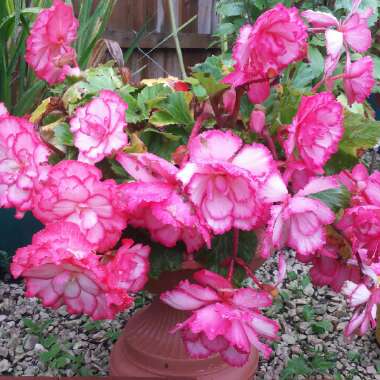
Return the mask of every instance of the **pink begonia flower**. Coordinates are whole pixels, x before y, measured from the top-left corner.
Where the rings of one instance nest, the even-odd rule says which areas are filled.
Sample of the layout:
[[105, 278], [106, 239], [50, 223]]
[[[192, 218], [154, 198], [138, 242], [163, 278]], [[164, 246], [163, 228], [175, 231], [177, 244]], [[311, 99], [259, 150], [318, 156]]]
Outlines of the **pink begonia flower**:
[[357, 196], [364, 191], [367, 186], [368, 178], [369, 176], [368, 171], [364, 164], [358, 163], [351, 171], [345, 170], [339, 173], [338, 177], [340, 182], [348, 189], [351, 194], [351, 205], [357, 205], [362, 203], [363, 198]]
[[368, 259], [378, 263], [380, 256], [380, 207], [371, 205], [363, 205], [346, 209], [342, 217], [337, 224], [337, 228], [341, 230], [343, 235], [352, 243], [353, 251], [357, 252], [360, 250], [366, 250]]
[[180, 186], [176, 178], [178, 171], [176, 167], [167, 161], [150, 153], [134, 154], [119, 153], [116, 158], [124, 168], [137, 182], [126, 183], [120, 186], [121, 202], [128, 216], [128, 223], [133, 226], [148, 229], [153, 240], [157, 241], [167, 247], [174, 247], [178, 241], [183, 241], [189, 253], [199, 250], [206, 243], [210, 246], [210, 235], [207, 228], [198, 216], [193, 206], [181, 192]]
[[[78, 314], [86, 314], [95, 319], [111, 319], [119, 312], [132, 305], [133, 301], [127, 292], [137, 290], [146, 279], [147, 264], [140, 268], [141, 260], [145, 263], [150, 248], [140, 244], [132, 247], [132, 242], [128, 241], [126, 246], [119, 249], [114, 259], [106, 264], [101, 263], [102, 256], [95, 255], [93, 245], [89, 243], [76, 224], [68, 222], [60, 222], [48, 225], [45, 229], [33, 235], [32, 244], [22, 248], [18, 249], [11, 265], [12, 275], [16, 278], [21, 276], [26, 279], [27, 297], [40, 297], [44, 306], [55, 308], [66, 305], [69, 313]], [[136, 279], [139, 283], [136, 288]]]
[[363, 12], [359, 12], [357, 8], [361, 1], [357, 2], [353, 2], [353, 7], [351, 12], [342, 22], [337, 20], [333, 15], [323, 12], [316, 12], [309, 9], [301, 14], [308, 22], [321, 31], [325, 31], [326, 45], [328, 55], [325, 61], [325, 76], [328, 77], [332, 75], [336, 68], [343, 50], [344, 45], [347, 50], [349, 46], [356, 52], [362, 53], [369, 49], [371, 45], [371, 33], [368, 24], [368, 20], [374, 12], [369, 8]]
[[261, 134], [265, 126], [265, 112], [261, 110], [257, 109], [254, 109], [251, 113], [249, 123], [249, 127], [251, 131], [257, 133], [257, 134]]
[[279, 327], [278, 323], [262, 315], [259, 309], [270, 306], [272, 302], [271, 296], [267, 292], [246, 288], [236, 289], [223, 277], [207, 270], [202, 270], [194, 273], [194, 278], [200, 285], [191, 283], [187, 280], [181, 281], [176, 289], [161, 294], [161, 300], [177, 310], [192, 311], [192, 315], [186, 320], [175, 327], [174, 331], [181, 331], [183, 340], [190, 357], [201, 359], [217, 353], [221, 355], [222, 359], [232, 366], [241, 367], [248, 361], [252, 345], [264, 354], [264, 358], [269, 358], [272, 350], [258, 339], [265, 338], [271, 340], [276, 340]]
[[347, 280], [357, 283], [361, 282], [361, 273], [360, 268], [355, 260], [346, 260], [342, 258], [340, 253], [343, 252], [346, 247], [342, 246], [343, 238], [341, 242], [333, 236], [328, 235], [326, 245], [317, 251], [316, 255], [312, 256], [298, 256], [298, 259], [303, 262], [312, 262], [313, 265], [310, 271], [310, 277], [313, 283], [318, 286], [328, 285], [336, 292], [340, 292], [343, 285]]
[[288, 139], [284, 144], [285, 151], [288, 157], [293, 157], [296, 148], [297, 150], [299, 159], [291, 158], [291, 160], [300, 161], [306, 165], [306, 168], [319, 174], [323, 174], [323, 167], [333, 154], [337, 151], [339, 142], [342, 137], [344, 132], [343, 121], [344, 117], [343, 112], [343, 107], [334, 97], [331, 93], [324, 92], [311, 96], [303, 96], [297, 113], [288, 129], [289, 134]]
[[48, 158], [50, 151], [43, 142], [32, 124], [25, 119], [9, 115], [4, 105], [0, 102], [0, 207], [11, 208], [16, 208], [16, 217], [21, 218], [25, 212], [32, 208], [32, 197], [35, 185], [38, 180], [42, 167], [47, 165]]
[[295, 249], [299, 255], [306, 256], [312, 255], [326, 243], [326, 237], [325, 226], [333, 223], [335, 219], [335, 214], [322, 201], [312, 198], [312, 195], [322, 191], [339, 187], [339, 183], [334, 178], [328, 177], [312, 179], [306, 186], [292, 197], [288, 196], [287, 200], [281, 204], [272, 206], [271, 213], [271, 219], [264, 237], [265, 241], [263, 243], [265, 248], [264, 252], [268, 252], [271, 246], [276, 249], [287, 247]]
[[349, 281], [347, 281], [342, 289], [342, 293], [347, 296], [349, 305], [355, 308], [355, 310], [352, 318], [346, 327], [344, 333], [346, 336], [350, 336], [354, 334], [363, 335], [371, 328], [376, 328], [376, 320], [377, 304], [380, 303], [380, 289], [377, 287], [372, 288], [370, 291], [364, 283], [359, 284]]
[[307, 28], [299, 16], [298, 11], [295, 7], [291, 8], [287, 8], [281, 4], [277, 4], [275, 7], [263, 13], [257, 20], [254, 25], [244, 25], [241, 29], [237, 40], [233, 48], [233, 58], [235, 61], [234, 71], [223, 79], [223, 83], [231, 84], [234, 88], [248, 83], [250, 86], [248, 93], [250, 100], [254, 103], [260, 103], [266, 100], [269, 95], [270, 88], [269, 81], [278, 75], [291, 63], [302, 60], [306, 56], [307, 50]]
[[359, 283], [361, 279], [361, 275], [360, 268], [356, 265], [348, 264], [341, 260], [337, 257], [335, 258], [322, 254], [318, 257], [314, 257], [312, 261], [313, 265], [310, 271], [310, 277], [314, 285], [319, 286], [329, 285], [335, 292], [340, 292], [345, 281], [351, 281], [355, 283]]
[[189, 161], [178, 174], [178, 178], [182, 181], [191, 200], [199, 210], [214, 233], [221, 234], [233, 228], [238, 228], [244, 230], [249, 230], [262, 224], [266, 221], [268, 205], [281, 200], [287, 196], [287, 191], [270, 152], [264, 145], [258, 144], [244, 145], [240, 138], [229, 131], [225, 132], [213, 130], [202, 133], [192, 140], [189, 147]]
[[100, 170], [94, 166], [76, 161], [64, 160], [51, 168], [46, 177], [40, 183], [36, 190], [33, 202], [33, 214], [44, 224], [67, 221], [77, 224], [90, 242], [95, 245], [98, 251], [103, 252], [112, 248], [120, 238], [122, 230], [126, 227], [126, 216], [120, 209], [117, 186], [114, 180], [101, 181], [102, 174]]
[[134, 245], [134, 241], [130, 239], [123, 239], [121, 247], [117, 251], [115, 255], [110, 262], [106, 264], [108, 275], [107, 280], [109, 285], [114, 288], [120, 288], [130, 292], [137, 292], [143, 289], [144, 286], [148, 279], [150, 265], [149, 261], [150, 247], [139, 244]]
[[37, 77], [46, 81], [51, 85], [64, 81], [66, 75], [77, 74], [76, 52], [71, 46], [77, 35], [77, 31], [79, 24], [75, 18], [72, 7], [59, 0], [54, 0], [53, 6], [42, 10], [38, 15], [32, 27], [26, 43], [26, 52], [25, 57], [26, 61], [35, 71]]
[[125, 115], [128, 106], [116, 93], [106, 90], [102, 90], [97, 97], [82, 107], [77, 108], [73, 117], [70, 121], [70, 129], [74, 136], [74, 144], [79, 150], [78, 160], [84, 162], [94, 164], [100, 161], [105, 157], [116, 153], [128, 143], [128, 138], [125, 129], [127, 127]]
[[351, 63], [350, 59], [347, 59], [346, 70], [345, 70], [343, 83], [345, 92], [347, 97], [348, 103], [351, 106], [354, 102], [363, 103], [370, 94], [375, 83], [374, 74], [374, 64], [372, 59], [370, 56], [366, 56], [352, 63]]
[[378, 206], [380, 207], [380, 171], [374, 171], [370, 176], [367, 169], [363, 164], [357, 164], [350, 173], [348, 170], [342, 171], [339, 175], [339, 181], [351, 192], [351, 200], [350, 202], [351, 206], [369, 205]]
[[[309, 183], [311, 179], [315, 177], [315, 173], [311, 170], [307, 169], [305, 165], [301, 163], [302, 164], [296, 167], [292, 170], [291, 183], [291, 187], [293, 192], [297, 192], [304, 187]], [[290, 167], [293, 162], [289, 162], [288, 168]], [[298, 165], [299, 163], [294, 162]]]

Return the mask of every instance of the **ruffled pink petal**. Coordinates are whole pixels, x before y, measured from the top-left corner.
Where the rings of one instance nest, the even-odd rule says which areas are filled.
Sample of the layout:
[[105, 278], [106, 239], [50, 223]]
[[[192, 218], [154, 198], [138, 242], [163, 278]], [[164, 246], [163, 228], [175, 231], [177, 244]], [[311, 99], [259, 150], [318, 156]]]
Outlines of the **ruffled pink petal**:
[[249, 99], [251, 103], [256, 104], [260, 104], [262, 103], [269, 97], [270, 93], [270, 84], [268, 80], [267, 80], [259, 82], [250, 84], [249, 87], [247, 94]]
[[245, 366], [243, 365], [247, 363], [249, 357], [249, 353], [243, 353], [236, 350], [233, 346], [229, 346], [226, 350], [220, 352], [220, 354], [224, 361], [228, 363], [231, 366], [236, 367], [240, 367]]
[[308, 10], [301, 13], [302, 17], [303, 17], [311, 24], [315, 27], [317, 28], [326, 27], [334, 27], [332, 26], [338, 27], [339, 24], [337, 19], [331, 14], [325, 12], [321, 12], [317, 11]]
[[203, 269], [204, 270], [197, 271], [193, 276], [196, 281], [201, 284], [205, 286], [210, 286], [216, 290], [221, 289], [227, 289], [231, 288], [231, 286], [230, 282], [220, 275], [216, 273]]
[[258, 291], [250, 288], [243, 288], [236, 291], [233, 296], [232, 301], [235, 305], [242, 307], [253, 308], [258, 308], [269, 307], [272, 303], [272, 299], [270, 295], [266, 292], [262, 291]]
[[190, 158], [191, 161], [198, 162], [213, 160], [219, 160], [226, 161], [232, 158], [240, 148], [242, 144], [242, 140], [230, 131], [225, 132], [214, 130], [202, 133], [192, 140], [189, 148]]

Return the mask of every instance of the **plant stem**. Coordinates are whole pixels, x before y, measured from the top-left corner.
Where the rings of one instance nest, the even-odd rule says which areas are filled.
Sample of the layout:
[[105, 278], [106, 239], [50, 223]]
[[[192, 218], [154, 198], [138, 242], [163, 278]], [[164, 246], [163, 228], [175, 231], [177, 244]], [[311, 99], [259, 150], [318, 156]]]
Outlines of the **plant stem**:
[[190, 145], [190, 144], [194, 138], [198, 135], [200, 130], [202, 126], [203, 121], [208, 119], [210, 116], [210, 114], [206, 112], [202, 112], [197, 118], [188, 141], [188, 145]]
[[173, 35], [173, 36], [175, 43], [177, 55], [182, 75], [182, 79], [186, 78], [187, 77], [185, 68], [183, 58], [182, 52], [179, 39], [178, 36], [178, 31], [176, 23], [173, 4], [172, 0], [168, 0], [169, 8], [170, 18]]
[[263, 132], [263, 136], [265, 139], [270, 149], [275, 160], [278, 161], [278, 157], [276, 148], [273, 140], [267, 128], [264, 128]]
[[238, 254], [239, 234], [239, 230], [235, 228], [233, 231], [233, 249], [232, 258], [230, 262], [229, 270], [227, 279], [231, 282], [233, 277], [235, 260], [236, 260]]
[[262, 289], [264, 288], [264, 285], [260, 282], [246, 263], [241, 259], [237, 257], [236, 259], [235, 257], [235, 262], [239, 265], [245, 270], [247, 275], [251, 278], [258, 287]]
[[231, 121], [231, 128], [234, 128], [236, 125], [238, 115], [240, 110], [241, 98], [244, 93], [244, 88], [242, 87], [240, 87], [236, 89], [236, 95], [235, 106], [232, 114]]
[[317, 93], [316, 92], [319, 88], [320, 87], [321, 87], [324, 82], [325, 79], [323, 79], [317, 83], [311, 90], [311, 93], [313, 94]]
[[380, 344], [380, 304], [377, 304], [377, 308], [376, 323], [376, 339], [379, 346]]

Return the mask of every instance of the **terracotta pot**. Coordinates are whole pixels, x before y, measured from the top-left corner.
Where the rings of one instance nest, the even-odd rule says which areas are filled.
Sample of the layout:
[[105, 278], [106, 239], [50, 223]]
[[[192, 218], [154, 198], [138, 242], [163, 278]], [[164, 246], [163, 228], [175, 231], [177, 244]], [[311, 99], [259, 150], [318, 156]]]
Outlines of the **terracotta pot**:
[[[196, 360], [189, 357], [186, 351], [179, 333], [173, 334], [168, 333], [175, 325], [188, 317], [189, 313], [173, 309], [160, 301], [157, 295], [152, 303], [131, 317], [118, 340], [113, 348], [110, 359], [110, 371], [113, 376], [131, 377], [137, 379], [150, 378], [213, 380], [244, 380], [252, 379], [257, 369], [258, 363], [258, 353], [254, 348], [246, 365], [240, 368], [231, 367], [221, 360], [219, 355], [215, 355], [206, 359]], [[189, 270], [177, 271], [164, 274], [159, 281], [151, 281], [148, 285], [149, 290], [159, 292], [173, 288], [180, 280], [190, 277], [193, 271]], [[256, 259], [251, 265], [254, 270], [263, 263]]]

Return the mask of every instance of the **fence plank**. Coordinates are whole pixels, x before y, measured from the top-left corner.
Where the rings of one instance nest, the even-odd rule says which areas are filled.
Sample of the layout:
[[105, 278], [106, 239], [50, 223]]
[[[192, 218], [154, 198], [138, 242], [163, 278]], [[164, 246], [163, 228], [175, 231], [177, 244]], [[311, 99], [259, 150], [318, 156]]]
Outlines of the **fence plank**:
[[[180, 40], [181, 48], [184, 49], [198, 49], [200, 48], [207, 49], [214, 40], [210, 35], [204, 34], [200, 35], [196, 33], [179, 33], [178, 35]], [[135, 33], [131, 32], [126, 32], [111, 30], [107, 30], [104, 37], [114, 40], [118, 42], [122, 48], [126, 48], [130, 46], [133, 42], [135, 37]], [[149, 35], [142, 37], [139, 41], [139, 47], [145, 49], [149, 49], [153, 48], [165, 38], [167, 37], [168, 33], [150, 33]], [[175, 44], [173, 38], [170, 38], [160, 45], [160, 49], [171, 48], [175, 48]]]
[[[183, 24], [195, 15], [199, 14], [198, 13], [198, 0], [182, 0], [181, 4], [179, 8], [179, 24], [177, 25], [181, 25]], [[187, 33], [194, 33], [198, 32], [198, 27], [197, 22], [191, 22], [187, 27], [182, 30], [182, 32]]]
[[[169, 13], [168, 0], [120, 0], [116, 5], [104, 37], [117, 41], [122, 48], [128, 48], [133, 44], [136, 34], [149, 19], [150, 21], [145, 34], [139, 41], [138, 47], [131, 56], [127, 64], [132, 73], [132, 80], [137, 82], [143, 78], [155, 78], [170, 75], [180, 77], [181, 73], [175, 48], [175, 41], [171, 37], [146, 57], [145, 55], [172, 32]], [[215, 30], [217, 23], [217, 17], [215, 13], [215, 6], [216, 0], [173, 0], [177, 26], [179, 27], [196, 14], [198, 18], [179, 33], [180, 44], [182, 49], [186, 69], [203, 60], [210, 54], [217, 54], [218, 49], [208, 49], [213, 40], [212, 34]]]
[[203, 34], [211, 34], [212, 32], [212, 28], [213, 16], [212, 16], [214, 0], [199, 0], [200, 5], [199, 3], [198, 14], [198, 33]]

